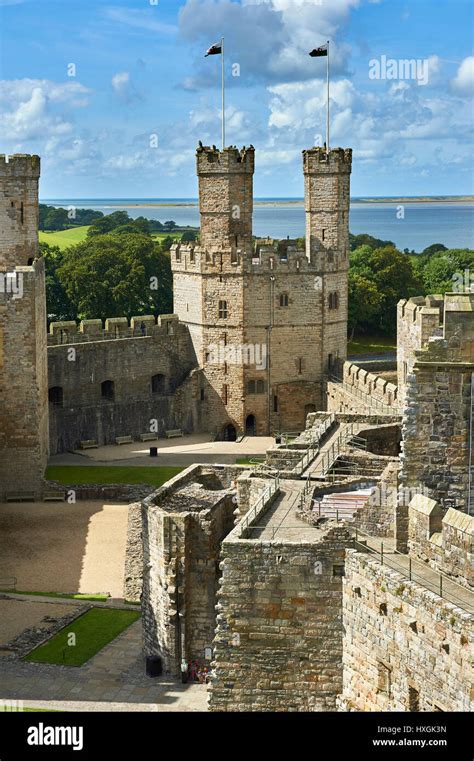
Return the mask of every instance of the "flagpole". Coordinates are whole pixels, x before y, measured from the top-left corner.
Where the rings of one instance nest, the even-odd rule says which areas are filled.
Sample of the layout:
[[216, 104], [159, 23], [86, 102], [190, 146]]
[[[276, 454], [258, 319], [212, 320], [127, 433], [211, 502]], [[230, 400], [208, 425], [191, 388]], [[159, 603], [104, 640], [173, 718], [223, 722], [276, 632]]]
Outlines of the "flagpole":
[[327, 42], [327, 105], [326, 128], [326, 140], [327, 154], [329, 155], [330, 146], [329, 145], [329, 140], [330, 134], [329, 129], [330, 129], [329, 125], [330, 121], [330, 103], [329, 66], [329, 39]]
[[222, 150], [226, 149], [225, 148], [225, 76], [224, 53], [224, 37], [221, 38], [222, 64]]

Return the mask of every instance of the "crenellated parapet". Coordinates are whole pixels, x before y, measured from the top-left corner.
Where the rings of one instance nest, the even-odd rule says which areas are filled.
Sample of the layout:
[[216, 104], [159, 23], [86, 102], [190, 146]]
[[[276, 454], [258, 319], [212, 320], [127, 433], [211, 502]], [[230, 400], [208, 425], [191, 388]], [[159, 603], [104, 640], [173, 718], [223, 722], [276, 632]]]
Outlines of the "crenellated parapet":
[[10, 178], [22, 178], [39, 179], [40, 173], [40, 157], [37, 155], [21, 154], [5, 155], [7, 154], [0, 154], [0, 180]]
[[99, 319], [82, 320], [78, 325], [75, 321], [58, 321], [50, 323], [48, 339], [48, 346], [123, 339], [134, 339], [138, 338], [171, 336], [187, 332], [187, 328], [180, 323], [177, 315], [160, 315], [157, 319], [152, 315], [131, 317], [130, 322], [127, 317], [117, 317], [105, 319], [105, 324]]
[[305, 174], [310, 174], [314, 173], [321, 174], [330, 174], [335, 173], [350, 174], [352, 166], [352, 149], [335, 148], [330, 150], [328, 155], [327, 149], [320, 147], [314, 147], [303, 151], [303, 165]]

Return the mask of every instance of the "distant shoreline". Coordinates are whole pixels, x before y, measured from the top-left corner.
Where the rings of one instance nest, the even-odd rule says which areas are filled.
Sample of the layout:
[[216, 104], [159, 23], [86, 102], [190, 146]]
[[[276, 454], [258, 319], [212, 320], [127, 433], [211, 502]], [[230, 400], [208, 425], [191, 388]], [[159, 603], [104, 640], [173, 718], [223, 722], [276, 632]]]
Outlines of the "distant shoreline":
[[[121, 203], [115, 200], [111, 203], [106, 203], [107, 199], [55, 199], [40, 201], [48, 205], [52, 205], [65, 200], [82, 204], [114, 209], [127, 208], [164, 208], [171, 207], [196, 208], [199, 200], [181, 201], [138, 201], [134, 202], [126, 199]], [[462, 196], [458, 197], [413, 197], [375, 198], [351, 198], [351, 205], [360, 204], [364, 205], [377, 204], [409, 204], [413, 203], [420, 204], [445, 204], [470, 205], [474, 204], [474, 196]], [[273, 199], [275, 200], [254, 200], [254, 206], [275, 207], [281, 207], [304, 206], [304, 199], [286, 200]]]

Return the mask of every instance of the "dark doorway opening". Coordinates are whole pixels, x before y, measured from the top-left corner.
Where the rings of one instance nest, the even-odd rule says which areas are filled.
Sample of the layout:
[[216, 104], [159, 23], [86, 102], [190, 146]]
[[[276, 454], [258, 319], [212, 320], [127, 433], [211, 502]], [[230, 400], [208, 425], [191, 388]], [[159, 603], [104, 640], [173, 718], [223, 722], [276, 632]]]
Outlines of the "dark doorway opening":
[[236, 429], [232, 424], [228, 424], [224, 429], [223, 436], [224, 441], [236, 441], [237, 437], [237, 434]]
[[245, 430], [245, 434], [248, 436], [255, 436], [256, 434], [256, 420], [255, 415], [252, 414], [248, 415], [246, 419]]

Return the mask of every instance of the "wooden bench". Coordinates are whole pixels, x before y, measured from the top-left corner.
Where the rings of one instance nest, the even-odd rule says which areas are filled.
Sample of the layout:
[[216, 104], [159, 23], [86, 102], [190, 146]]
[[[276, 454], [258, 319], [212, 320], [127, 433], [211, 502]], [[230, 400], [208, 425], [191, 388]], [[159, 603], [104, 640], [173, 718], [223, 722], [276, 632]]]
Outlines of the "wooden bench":
[[171, 429], [173, 430], [169, 430], [165, 431], [166, 436], [167, 438], [171, 438], [182, 437], [183, 433], [181, 429]]
[[158, 439], [158, 437], [157, 433], [155, 433], [148, 432], [140, 435], [140, 439], [142, 442], [153, 441]]
[[98, 444], [97, 441], [93, 440], [86, 440], [80, 442], [80, 449], [84, 449], [83, 450], [87, 449], [98, 448]]
[[47, 491], [43, 493], [43, 502], [54, 501], [65, 501], [65, 491], [52, 490], [51, 491]]
[[27, 501], [32, 502], [36, 501], [34, 494], [29, 492], [20, 492], [16, 493], [6, 493], [6, 502], [22, 502]]
[[125, 444], [129, 444], [133, 443], [133, 440], [131, 436], [124, 436], [120, 437], [117, 437], [115, 440], [117, 445], [119, 446]]

